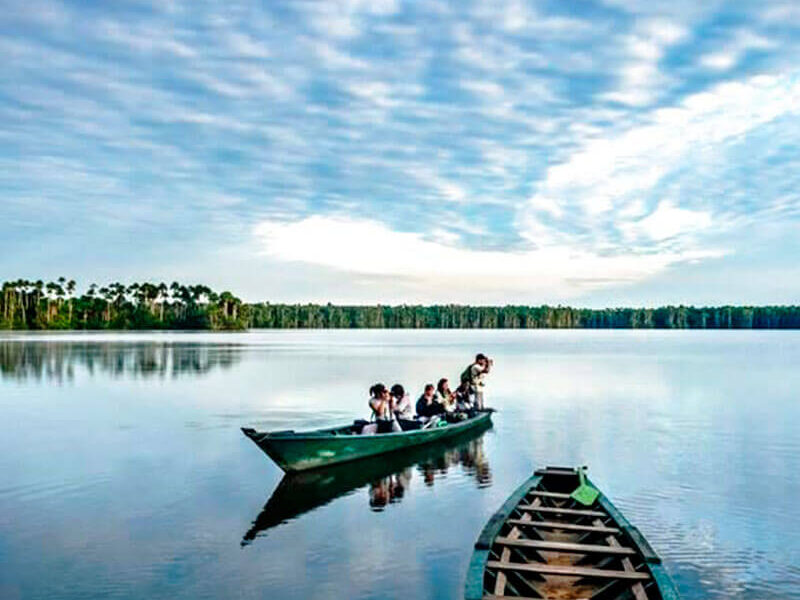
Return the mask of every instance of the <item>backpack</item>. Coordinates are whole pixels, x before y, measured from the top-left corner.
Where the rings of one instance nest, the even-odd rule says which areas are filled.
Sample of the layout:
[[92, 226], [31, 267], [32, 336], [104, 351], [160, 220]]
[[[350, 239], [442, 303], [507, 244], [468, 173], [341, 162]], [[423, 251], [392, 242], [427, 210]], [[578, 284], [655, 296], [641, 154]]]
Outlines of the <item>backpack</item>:
[[466, 367], [466, 369], [460, 374], [460, 379], [461, 383], [467, 383], [472, 384], [472, 374], [471, 370], [473, 365], [471, 364]]

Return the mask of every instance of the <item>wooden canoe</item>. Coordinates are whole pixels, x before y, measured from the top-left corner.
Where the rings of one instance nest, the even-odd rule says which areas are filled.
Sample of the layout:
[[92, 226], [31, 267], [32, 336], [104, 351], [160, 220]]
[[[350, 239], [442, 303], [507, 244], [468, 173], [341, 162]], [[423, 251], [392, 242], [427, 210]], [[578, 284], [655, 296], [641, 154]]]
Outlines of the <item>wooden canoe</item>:
[[630, 524], [602, 492], [591, 506], [578, 505], [569, 495], [580, 485], [576, 468], [548, 467], [538, 471], [515, 491], [487, 524], [476, 542], [468, 573], [465, 594], [466, 600], [492, 600], [501, 598], [615, 600], [677, 600], [679, 596], [660, 559], [636, 527]]
[[492, 424], [485, 421], [483, 426], [471, 429], [455, 436], [428, 444], [413, 447], [405, 451], [359, 460], [357, 466], [351, 463], [338, 464], [324, 468], [285, 474], [244, 536], [242, 542], [243, 547], [266, 531], [298, 517], [368, 484], [395, 474], [415, 465], [422, 467], [441, 468], [446, 453], [456, 450], [468, 456], [470, 461], [475, 460], [475, 451], [480, 437]]
[[464, 421], [426, 429], [368, 435], [354, 434], [354, 425], [304, 432], [285, 431], [273, 432], [261, 432], [248, 428], [242, 428], [243, 433], [248, 437], [286, 472], [294, 472], [323, 467], [447, 439], [491, 423], [491, 410], [488, 409]]

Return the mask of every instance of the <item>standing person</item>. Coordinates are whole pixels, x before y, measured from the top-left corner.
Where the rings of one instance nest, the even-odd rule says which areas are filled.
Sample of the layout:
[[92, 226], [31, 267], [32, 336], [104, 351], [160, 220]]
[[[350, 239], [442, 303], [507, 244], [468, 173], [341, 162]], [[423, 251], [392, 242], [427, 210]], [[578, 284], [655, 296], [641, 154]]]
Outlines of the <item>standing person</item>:
[[478, 353], [475, 358], [475, 361], [467, 367], [461, 376], [461, 382], [469, 385], [470, 392], [474, 398], [474, 406], [479, 410], [484, 409], [484, 397], [485, 377], [489, 372], [493, 362], [482, 353]]

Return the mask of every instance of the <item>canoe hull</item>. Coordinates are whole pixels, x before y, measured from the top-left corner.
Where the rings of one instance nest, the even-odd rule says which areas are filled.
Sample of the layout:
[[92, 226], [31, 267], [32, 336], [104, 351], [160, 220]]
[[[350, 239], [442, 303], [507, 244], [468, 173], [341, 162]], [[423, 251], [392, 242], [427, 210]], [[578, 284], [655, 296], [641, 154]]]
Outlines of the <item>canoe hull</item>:
[[571, 501], [570, 492], [579, 485], [576, 470], [550, 467], [536, 473], [519, 487], [490, 519], [476, 541], [466, 580], [465, 600], [481, 600], [487, 597], [510, 598], [522, 596], [572, 598], [595, 597], [596, 593], [608, 600], [628, 600], [633, 597], [651, 600], [678, 600], [678, 592], [656, 553], [641, 534], [601, 492], [590, 508]]
[[257, 432], [251, 429], [243, 429], [244, 434], [248, 437], [287, 473], [309, 470], [391, 452], [447, 439], [491, 424], [491, 413], [487, 411], [465, 421], [428, 429], [403, 432], [369, 435], [335, 434], [345, 428], [332, 429], [305, 434], [283, 433], [272, 434]]

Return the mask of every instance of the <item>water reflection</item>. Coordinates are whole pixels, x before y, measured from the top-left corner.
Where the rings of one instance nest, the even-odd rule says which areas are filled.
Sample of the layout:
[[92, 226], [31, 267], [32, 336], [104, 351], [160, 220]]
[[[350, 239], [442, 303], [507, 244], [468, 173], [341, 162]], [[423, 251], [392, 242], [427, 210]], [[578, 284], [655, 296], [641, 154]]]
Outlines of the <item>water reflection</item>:
[[287, 474], [282, 479], [242, 540], [242, 546], [249, 544], [261, 533], [326, 504], [357, 489], [368, 485], [368, 497], [367, 508], [374, 511], [384, 510], [389, 504], [400, 502], [409, 488], [416, 472], [427, 486], [433, 486], [436, 478], [445, 476], [449, 469], [460, 467], [463, 473], [473, 478], [477, 487], [489, 487], [492, 481], [491, 471], [483, 446], [483, 434], [491, 427], [490, 423], [483, 427], [445, 441], [372, 458], [302, 473]]
[[126, 342], [120, 343], [108, 342], [0, 341], [0, 378], [19, 381], [40, 380], [59, 382], [72, 381], [80, 370], [91, 376], [101, 374], [115, 378], [175, 378], [182, 375], [204, 375], [217, 368], [228, 369], [241, 359], [240, 349], [237, 345], [184, 343], [151, 341], [134, 343]]

